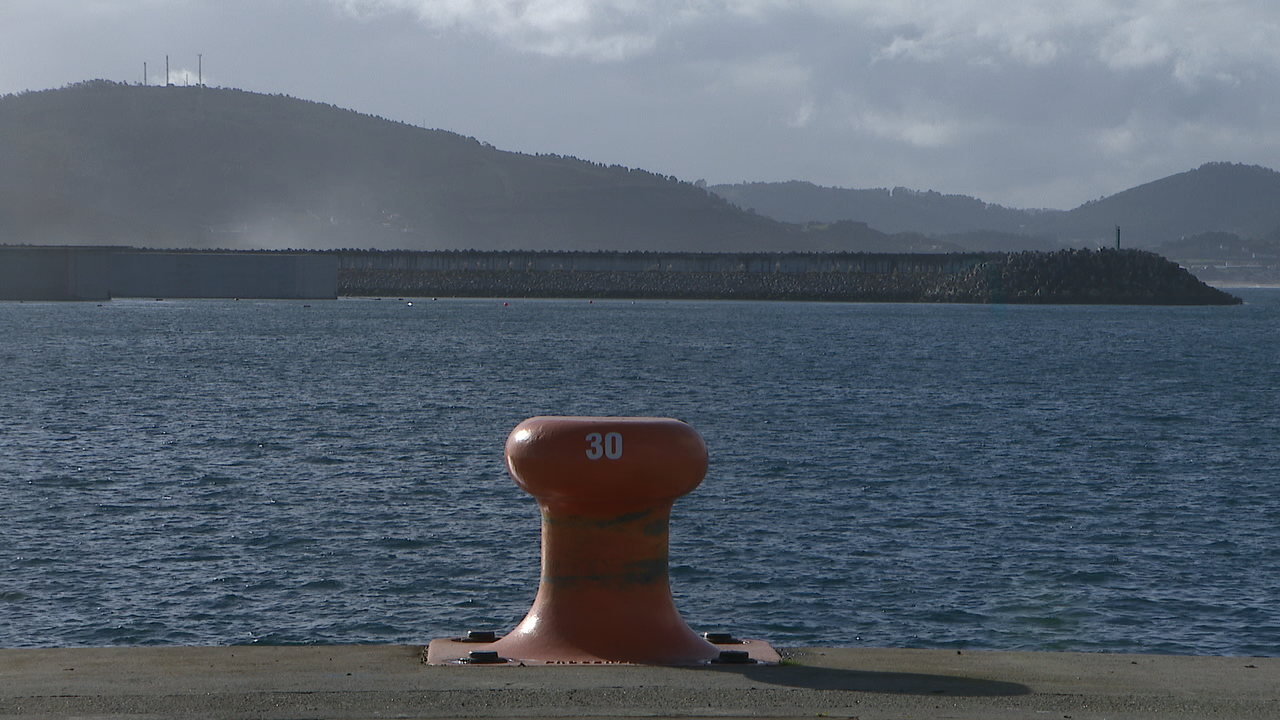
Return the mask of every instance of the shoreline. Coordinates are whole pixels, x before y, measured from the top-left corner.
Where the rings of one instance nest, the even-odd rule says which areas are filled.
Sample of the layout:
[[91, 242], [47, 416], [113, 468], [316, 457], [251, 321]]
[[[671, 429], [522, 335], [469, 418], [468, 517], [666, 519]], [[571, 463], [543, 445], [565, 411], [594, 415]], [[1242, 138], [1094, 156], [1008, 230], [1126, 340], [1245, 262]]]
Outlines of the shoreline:
[[1280, 717], [1280, 658], [854, 648], [798, 648], [785, 650], [782, 665], [679, 667], [618, 666], [540, 667], [429, 666], [422, 663], [423, 646], [355, 645], [12, 649], [0, 651], [0, 717], [29, 718], [72, 716], [217, 718], [500, 717], [727, 717], [992, 718], [1234, 718], [1242, 720]]

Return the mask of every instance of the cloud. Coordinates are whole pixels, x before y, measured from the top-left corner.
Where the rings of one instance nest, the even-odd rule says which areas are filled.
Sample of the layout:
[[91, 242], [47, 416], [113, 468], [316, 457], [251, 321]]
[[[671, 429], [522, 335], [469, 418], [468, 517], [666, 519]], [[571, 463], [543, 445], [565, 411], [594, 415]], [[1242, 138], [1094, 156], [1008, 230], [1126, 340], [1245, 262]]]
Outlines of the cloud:
[[355, 16], [368, 17], [400, 12], [412, 14], [427, 26], [437, 30], [460, 30], [490, 36], [518, 50], [556, 57], [582, 57], [599, 61], [614, 61], [645, 54], [653, 49], [664, 32], [670, 27], [706, 13], [712, 3], [691, 0], [332, 0], [339, 6]]
[[329, 0], [353, 15], [365, 17], [407, 12], [435, 30], [461, 30], [491, 37], [519, 51], [559, 57], [581, 57], [599, 61], [621, 61], [657, 51], [668, 37], [692, 26], [712, 30], [719, 23], [745, 21], [781, 25], [797, 17], [815, 17], [858, 35], [874, 32], [876, 46], [867, 49], [881, 60], [910, 60], [934, 64], [952, 63], [1041, 66], [1084, 55], [1117, 71], [1165, 65], [1183, 83], [1231, 75], [1250, 63], [1280, 68], [1280, 48], [1273, 40], [1280, 32], [1280, 5], [1271, 0], [1017, 0], [899, 0], [891, 3], [880, 0]]
[[1185, 82], [1219, 74], [1225, 69], [1253, 63], [1280, 68], [1280, 52], [1273, 40], [1280, 27], [1280, 5], [1268, 0], [1092, 0], [1065, 3], [1058, 0], [962, 0], [942, 3], [911, 0], [889, 3], [866, 0], [812, 0], [807, 5], [814, 11], [839, 22], [876, 28], [889, 35], [878, 55], [884, 58], [908, 58], [927, 63], [952, 62], [1045, 65], [1064, 59], [1086, 56], [1117, 70], [1167, 65], [1176, 68], [1176, 77]]
[[290, 94], [428, 126], [452, 129], [510, 150], [559, 153], [717, 182], [800, 179], [853, 187], [904, 186], [972, 194], [993, 202], [1063, 207], [1218, 159], [1280, 167], [1280, 42], [1280, 3], [1270, 0], [611, 0], [0, 0], [0, 93], [57, 86], [96, 77], [137, 82], [145, 60], [154, 83], [168, 54], [176, 67], [191, 68], [203, 52], [206, 81], [265, 92]]
[[806, 98], [794, 112], [787, 121], [787, 126], [793, 128], [803, 128], [809, 126], [813, 119], [816, 109], [815, 102], [810, 98]]
[[921, 115], [898, 113], [888, 113], [873, 108], [869, 108], [851, 119], [855, 128], [870, 135], [919, 148], [937, 148], [952, 145], [967, 134], [964, 128], [957, 123], [937, 115]]
[[[1122, 188], [1127, 180], [1144, 181], [1218, 158], [1266, 163], [1280, 154], [1270, 118], [1280, 98], [1280, 6], [1271, 0], [685, 0], [325, 0], [353, 17], [402, 15], [438, 36], [464, 37], [512, 52], [551, 60], [555, 70], [593, 83], [596, 96], [577, 85], [584, 105], [614, 102], [613, 122], [632, 128], [623, 147], [602, 138], [578, 153], [727, 181], [798, 178], [854, 186], [921, 183], [944, 191], [992, 194], [991, 201], [1063, 206]], [[593, 142], [581, 127], [571, 145]], [[639, 155], [650, 134], [649, 158]]]
[[60, 0], [56, 3], [45, 0], [3, 0], [0, 4], [0, 13], [18, 18], [24, 14], [45, 17], [54, 16], [66, 19], [106, 20], [128, 16], [136, 16], [158, 11], [188, 8], [198, 4], [199, 0]]

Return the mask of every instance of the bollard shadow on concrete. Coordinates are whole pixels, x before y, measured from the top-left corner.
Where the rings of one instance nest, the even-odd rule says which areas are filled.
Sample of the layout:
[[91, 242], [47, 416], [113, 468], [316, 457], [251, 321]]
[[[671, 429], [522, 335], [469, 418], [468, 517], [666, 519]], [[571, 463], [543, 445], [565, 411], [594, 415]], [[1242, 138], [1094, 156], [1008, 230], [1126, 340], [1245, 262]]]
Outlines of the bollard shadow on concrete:
[[831, 690], [923, 696], [986, 697], [1027, 695], [1032, 692], [1031, 688], [1018, 683], [953, 676], [909, 673], [847, 670], [798, 665], [711, 665], [706, 669], [715, 672], [736, 673], [758, 683], [817, 690]]

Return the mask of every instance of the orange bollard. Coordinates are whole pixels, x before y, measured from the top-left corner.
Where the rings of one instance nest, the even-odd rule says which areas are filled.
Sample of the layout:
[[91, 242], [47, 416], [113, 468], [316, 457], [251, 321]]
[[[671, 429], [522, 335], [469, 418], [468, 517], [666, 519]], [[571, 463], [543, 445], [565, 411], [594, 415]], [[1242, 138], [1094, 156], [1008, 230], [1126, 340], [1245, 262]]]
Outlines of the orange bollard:
[[517, 426], [506, 442], [507, 466], [515, 482], [538, 500], [542, 511], [542, 574], [537, 596], [525, 619], [509, 634], [498, 640], [489, 633], [471, 633], [467, 638], [434, 640], [428, 648], [428, 662], [579, 664], [620, 663], [677, 665], [710, 662], [777, 662], [778, 656], [767, 643], [710, 635], [715, 644], [692, 632], [675, 607], [668, 578], [668, 526], [673, 501], [700, 485], [709, 463], [702, 437], [684, 422], [663, 418], [534, 417]]

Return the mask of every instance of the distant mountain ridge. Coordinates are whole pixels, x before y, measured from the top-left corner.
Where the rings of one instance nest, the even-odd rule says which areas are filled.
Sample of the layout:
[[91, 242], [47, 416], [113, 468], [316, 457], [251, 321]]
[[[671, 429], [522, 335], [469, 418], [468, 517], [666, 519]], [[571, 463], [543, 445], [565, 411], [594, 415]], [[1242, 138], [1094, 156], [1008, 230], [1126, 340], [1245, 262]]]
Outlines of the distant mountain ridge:
[[901, 188], [863, 190], [823, 187], [804, 182], [760, 183], [709, 186], [710, 190], [740, 206], [786, 222], [857, 220], [889, 233], [916, 232], [958, 243], [974, 250], [1000, 250], [1012, 248], [978, 246], [1023, 242], [1030, 246], [1076, 246], [1105, 245], [1114, 242], [1116, 225], [1122, 226], [1122, 241], [1134, 247], [1154, 247], [1201, 233], [1224, 232], [1247, 238], [1260, 238], [1280, 229], [1280, 173], [1265, 167], [1211, 162], [1193, 170], [1157, 180], [1069, 210], [1014, 209], [983, 202], [977, 198]]
[[986, 203], [976, 198], [962, 195], [946, 195], [933, 191], [917, 191], [904, 188], [850, 189], [820, 186], [803, 180], [773, 183], [757, 182], [732, 185], [711, 185], [708, 189], [742, 207], [782, 221], [794, 223], [857, 220], [886, 232], [913, 232], [939, 234], [986, 230], [1017, 233], [1024, 228], [1029, 212]]
[[1246, 238], [1272, 236], [1280, 226], [1280, 173], [1258, 167], [1213, 163], [1064, 212], [1008, 209], [964, 196], [906, 190], [844, 190], [797, 182], [705, 187], [647, 171], [559, 156], [507, 152], [452, 132], [424, 129], [315, 102], [225, 88], [145, 86], [91, 80], [59, 89], [0, 96], [0, 244], [121, 245], [168, 248], [478, 250], [933, 253], [1038, 249], [1111, 244], [1116, 223], [1124, 226], [1126, 247], [1148, 247], [1211, 231]]
[[944, 252], [960, 247], [914, 234], [895, 237], [856, 222], [799, 226], [748, 213], [696, 185], [639, 169], [603, 165], [569, 157], [508, 152], [451, 132], [424, 129], [314, 102], [222, 88], [131, 85], [92, 80], [59, 89], [0, 97], [0, 244], [117, 245], [170, 248], [483, 250], [814, 251]]
[[698, 241], [713, 249], [752, 249], [807, 242], [798, 229], [743, 212], [700, 188], [654, 173], [551, 155], [536, 156], [505, 152], [456, 133], [419, 128], [313, 102], [221, 88], [133, 86], [94, 80], [62, 89], [0, 97], [0, 242], [247, 248], [268, 247], [450, 249], [683, 249]]
[[1259, 166], [1227, 163], [1208, 163], [1194, 170], [1169, 176], [1080, 206], [1066, 213], [1046, 230], [1062, 237], [1098, 237], [1120, 224], [1138, 245], [1156, 246], [1190, 236], [1213, 232], [1226, 232], [1249, 238], [1260, 238], [1280, 229], [1280, 172]]

